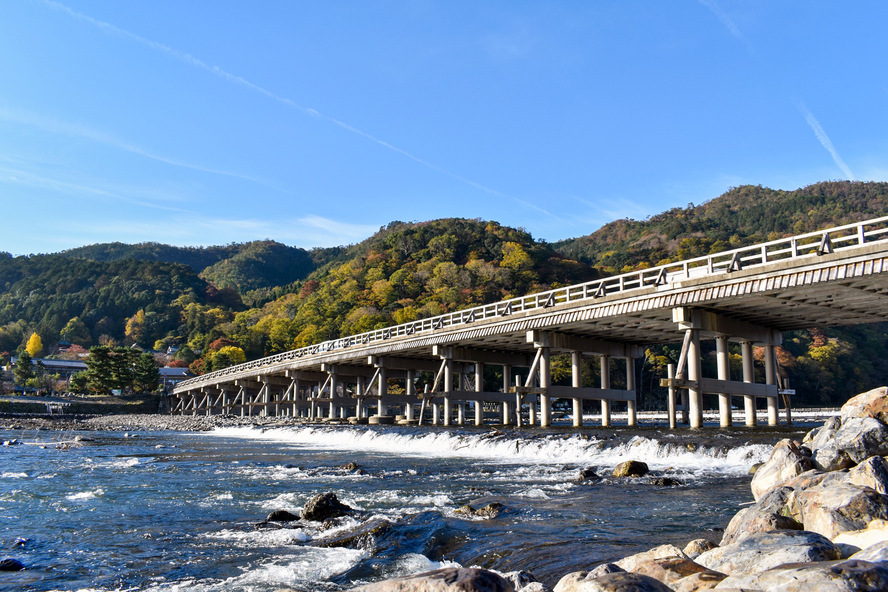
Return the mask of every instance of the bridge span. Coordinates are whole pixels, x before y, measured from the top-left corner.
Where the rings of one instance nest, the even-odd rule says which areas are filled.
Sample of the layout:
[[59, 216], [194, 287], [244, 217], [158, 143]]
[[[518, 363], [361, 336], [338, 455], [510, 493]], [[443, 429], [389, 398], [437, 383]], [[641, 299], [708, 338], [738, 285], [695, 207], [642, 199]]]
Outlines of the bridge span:
[[[626, 409], [630, 426], [636, 422], [635, 362], [649, 344], [682, 343], [680, 358], [667, 379], [670, 426], [676, 423], [677, 395], [681, 395], [684, 413], [691, 427], [703, 426], [703, 394], [718, 395], [721, 426], [731, 426], [732, 399], [743, 400], [746, 425], [756, 425], [756, 398], [767, 400], [768, 424], [777, 424], [780, 397], [789, 422], [789, 389], [781, 389], [775, 351], [783, 331], [818, 326], [850, 325], [888, 320], [888, 216], [519, 297], [338, 339], [244, 363], [181, 382], [173, 389], [172, 413], [303, 416], [318, 419], [376, 423], [482, 423], [551, 425], [553, 400], [570, 400], [574, 426], [582, 425], [583, 401], [601, 401], [601, 425], [610, 425], [612, 406]], [[571, 356], [572, 386], [552, 385], [550, 355], [565, 352]], [[703, 377], [701, 340], [715, 340], [717, 376]], [[598, 387], [582, 386], [583, 357], [597, 356], [601, 371]], [[498, 390], [484, 390], [484, 365], [499, 365], [504, 380]], [[740, 343], [743, 376], [731, 376], [728, 342]], [[764, 348], [764, 382], [756, 382], [752, 347]], [[611, 388], [613, 372], [625, 372], [624, 388]]]

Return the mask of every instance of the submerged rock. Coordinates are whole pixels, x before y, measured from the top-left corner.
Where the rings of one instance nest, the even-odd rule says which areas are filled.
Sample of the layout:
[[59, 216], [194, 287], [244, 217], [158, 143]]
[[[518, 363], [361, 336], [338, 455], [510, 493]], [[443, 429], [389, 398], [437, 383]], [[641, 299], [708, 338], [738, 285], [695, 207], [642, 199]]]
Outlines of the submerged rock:
[[640, 477], [646, 475], [649, 471], [648, 465], [644, 462], [633, 460], [620, 463], [613, 469], [613, 477]]
[[299, 520], [300, 516], [286, 510], [276, 510], [268, 514], [265, 521], [268, 522], [290, 522]]
[[505, 511], [505, 507], [502, 503], [496, 502], [492, 502], [484, 506], [478, 508], [474, 508], [470, 505], [463, 506], [456, 510], [455, 513], [469, 517], [485, 519], [494, 519], [500, 516]]
[[306, 520], [322, 522], [328, 519], [340, 517], [348, 514], [354, 511], [354, 509], [340, 502], [335, 494], [331, 492], [328, 492], [323, 494], [319, 494], [310, 499], [305, 505], [302, 512], [302, 519]]
[[383, 581], [355, 588], [352, 592], [516, 592], [511, 583], [500, 575], [488, 570], [477, 568], [450, 567], [421, 574]]
[[388, 531], [393, 524], [387, 520], [378, 517], [356, 527], [329, 537], [313, 540], [312, 546], [331, 548], [343, 547], [365, 549], [375, 547], [375, 539]]
[[13, 558], [6, 558], [0, 561], [0, 572], [14, 572], [21, 571], [26, 569], [25, 565], [19, 561]]
[[601, 478], [597, 473], [594, 468], [588, 467], [579, 470], [576, 480], [579, 482], [600, 480]]

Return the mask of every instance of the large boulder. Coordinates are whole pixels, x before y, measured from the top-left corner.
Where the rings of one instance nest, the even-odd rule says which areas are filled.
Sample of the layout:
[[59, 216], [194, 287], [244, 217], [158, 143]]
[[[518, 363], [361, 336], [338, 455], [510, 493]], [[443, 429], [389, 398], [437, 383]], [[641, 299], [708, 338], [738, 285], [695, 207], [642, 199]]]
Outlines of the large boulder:
[[883, 542], [888, 542], [888, 521], [877, 519], [869, 523], [866, 528], [858, 530], [851, 530], [843, 532], [832, 539], [834, 544], [838, 546], [846, 558], [858, 552]]
[[720, 544], [721, 546], [733, 544], [741, 539], [754, 533], [767, 532], [779, 530], [802, 530], [804, 526], [797, 520], [785, 514], [787, 502], [795, 490], [790, 486], [779, 486], [766, 494], [754, 505], [741, 509], [731, 520], [725, 530]]
[[883, 456], [873, 456], [865, 460], [849, 471], [847, 481], [852, 484], [869, 487], [882, 494], [888, 494], [888, 463]]
[[863, 529], [874, 519], [888, 519], [888, 496], [879, 493], [872, 488], [861, 486], [846, 482], [820, 483], [810, 488], [794, 492], [787, 504], [790, 514], [802, 523], [805, 530], [819, 533], [828, 538], [832, 539], [842, 532]]
[[323, 494], [319, 494], [310, 499], [305, 505], [302, 511], [302, 519], [312, 521], [324, 521], [329, 519], [336, 518], [346, 515], [354, 511], [352, 508], [340, 502], [335, 494], [331, 492], [328, 492]]
[[888, 590], [888, 566], [877, 563], [855, 560], [837, 561], [798, 566], [786, 566], [730, 577], [722, 581], [716, 589], [724, 589], [758, 591], [803, 592], [877, 592]]
[[863, 561], [884, 563], [888, 564], [888, 541], [883, 541], [870, 546], [852, 555], [849, 559]]
[[726, 576], [726, 575], [709, 570], [690, 559], [681, 549], [672, 545], [666, 544], [642, 553], [636, 554], [617, 561], [616, 565], [625, 571], [649, 576], [673, 588], [682, 580], [691, 576], [699, 576], [704, 573], [713, 586]]
[[697, 557], [696, 562], [711, 570], [730, 575], [743, 575], [758, 572], [788, 563], [805, 563], [840, 559], [841, 555], [836, 546], [827, 538], [817, 533], [802, 531], [774, 531], [752, 534], [732, 544], [716, 548]]
[[752, 480], [751, 487], [756, 502], [768, 492], [814, 467], [810, 457], [801, 450], [798, 443], [787, 438], [778, 442], [774, 447], [768, 461], [758, 468]]
[[353, 592], [515, 592], [511, 582], [494, 572], [478, 568], [449, 567], [426, 573], [383, 581], [355, 588]]
[[850, 417], [842, 420], [841, 427], [833, 433], [831, 438], [813, 450], [812, 460], [817, 469], [827, 471], [833, 471], [852, 467], [872, 456], [888, 454], [888, 425], [877, 419], [870, 417]]
[[850, 399], [842, 406], [841, 413], [842, 421], [851, 418], [858, 418], [871, 417], [879, 420], [888, 423], [888, 387], [883, 386], [858, 395]]
[[606, 574], [592, 579], [577, 579], [571, 576], [575, 574], [569, 574], [561, 579], [555, 587], [553, 592], [674, 592], [671, 588], [655, 579], [645, 575], [625, 572], [619, 572]]

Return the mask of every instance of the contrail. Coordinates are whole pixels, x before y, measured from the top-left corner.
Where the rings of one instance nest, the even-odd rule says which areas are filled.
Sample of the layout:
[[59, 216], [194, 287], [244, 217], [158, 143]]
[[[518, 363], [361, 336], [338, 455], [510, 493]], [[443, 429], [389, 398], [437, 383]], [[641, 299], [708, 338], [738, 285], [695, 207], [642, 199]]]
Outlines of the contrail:
[[699, 0], [699, 2], [708, 8], [730, 32], [733, 36], [744, 44], [750, 55], [755, 56], [755, 51], [751, 44], [727, 13], [713, 0]]
[[162, 53], [191, 66], [204, 70], [232, 83], [242, 86], [283, 104], [298, 110], [310, 116], [325, 120], [412, 160], [426, 167], [487, 193], [500, 197], [507, 197], [503, 193], [458, 175], [431, 163], [372, 135], [333, 117], [323, 114], [315, 109], [303, 106], [288, 98], [279, 95], [267, 89], [257, 85], [239, 76], [230, 73], [216, 66], [212, 66], [192, 55], [158, 42], [153, 41], [110, 24], [75, 11], [64, 5], [52, 0], [42, 0], [44, 4], [64, 12], [73, 17], [84, 21], [108, 33], [124, 37]]
[[835, 163], [843, 172], [848, 180], [856, 180], [850, 169], [840, 156], [826, 133], [818, 121], [803, 103], [799, 103], [798, 106], [805, 118], [809, 126], [811, 127], [820, 143], [831, 155]]

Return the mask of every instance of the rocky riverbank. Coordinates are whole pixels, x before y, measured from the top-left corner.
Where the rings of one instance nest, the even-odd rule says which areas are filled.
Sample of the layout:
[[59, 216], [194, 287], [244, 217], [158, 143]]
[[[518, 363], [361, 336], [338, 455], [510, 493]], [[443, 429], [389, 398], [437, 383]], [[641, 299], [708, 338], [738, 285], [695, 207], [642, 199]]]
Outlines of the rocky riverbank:
[[304, 424], [306, 420], [298, 418], [264, 417], [167, 415], [157, 414], [82, 415], [71, 415], [37, 416], [21, 414], [0, 414], [0, 429], [16, 431], [45, 430], [75, 431], [110, 430], [135, 431], [207, 431], [223, 427], [256, 426], [265, 426], [269, 427]]
[[718, 545], [702, 538], [681, 548], [666, 544], [615, 562], [564, 575], [552, 590], [525, 572], [502, 574], [478, 568], [448, 568], [414, 576], [384, 581], [354, 589], [361, 592], [688, 592], [707, 590], [761, 592], [778, 590], [785, 592], [874, 592], [888, 590], [888, 451], [888, 388], [883, 387], [854, 397], [843, 406], [840, 416], [809, 432], [801, 442], [785, 439], [776, 444], [768, 461], [756, 469], [751, 486], [754, 503], [740, 510], [728, 524]]

